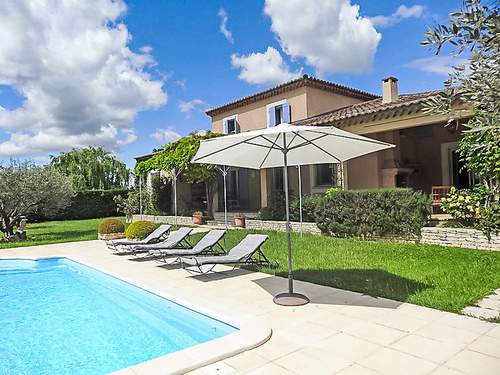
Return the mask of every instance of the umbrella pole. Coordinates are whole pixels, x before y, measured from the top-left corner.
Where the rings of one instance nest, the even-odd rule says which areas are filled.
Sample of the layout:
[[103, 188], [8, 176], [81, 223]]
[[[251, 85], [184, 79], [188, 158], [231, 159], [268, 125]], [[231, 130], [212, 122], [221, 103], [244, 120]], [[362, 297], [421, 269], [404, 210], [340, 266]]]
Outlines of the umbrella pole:
[[292, 258], [291, 235], [291, 231], [289, 215], [289, 202], [288, 179], [288, 163], [287, 156], [288, 150], [286, 142], [286, 135], [284, 132], [283, 137], [283, 146], [282, 150], [283, 154], [283, 168], [284, 179], [285, 201], [286, 225], [288, 252], [288, 292], [279, 294], [274, 297], [274, 302], [279, 305], [290, 306], [300, 306], [308, 303], [309, 299], [305, 296], [298, 293], [294, 293], [293, 288]]
[[289, 214], [289, 202], [288, 179], [287, 152], [284, 152], [284, 171], [283, 169], [284, 177], [285, 203], [286, 221], [287, 240], [288, 250], [288, 284], [289, 294], [293, 294], [293, 283], [292, 262], [291, 239], [291, 232]]
[[302, 166], [298, 165], [298, 179], [299, 199], [299, 213], [300, 219], [300, 232], [301, 238], [303, 235], [303, 230], [302, 226], [303, 220], [302, 199], [302, 191], [301, 172], [301, 167]]
[[223, 168], [223, 178], [224, 206], [224, 217], [226, 231], [228, 229], [227, 204], [227, 189], [226, 184], [227, 168], [225, 165]]
[[140, 174], [139, 177], [139, 212], [142, 217], [143, 210], [142, 209], [142, 174]]
[[173, 172], [172, 170], [173, 189], [174, 193], [174, 225], [177, 225], [177, 181], [178, 173], [174, 170]]

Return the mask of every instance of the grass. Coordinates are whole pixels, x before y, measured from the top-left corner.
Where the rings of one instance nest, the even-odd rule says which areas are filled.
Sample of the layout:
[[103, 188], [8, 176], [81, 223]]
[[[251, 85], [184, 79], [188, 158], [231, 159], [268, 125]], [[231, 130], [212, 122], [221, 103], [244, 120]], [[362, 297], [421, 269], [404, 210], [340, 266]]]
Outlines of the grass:
[[51, 221], [47, 222], [27, 224], [27, 228], [28, 240], [17, 242], [0, 242], [0, 249], [48, 244], [92, 240], [97, 239], [97, 230], [99, 223], [102, 219], [89, 219], [86, 220]]
[[[350, 290], [453, 312], [460, 312], [464, 307], [472, 305], [500, 287], [500, 252], [494, 252], [427, 245], [379, 241], [375, 242], [352, 239], [341, 239], [307, 234], [301, 235], [293, 234], [293, 261], [294, 275], [296, 279]], [[24, 242], [0, 243], [0, 249], [7, 248], [97, 239], [98, 218], [89, 220], [57, 221], [29, 224], [27, 228], [29, 240]], [[259, 232], [269, 234], [270, 238], [264, 245], [263, 249], [266, 255], [280, 264], [276, 269], [262, 269], [263, 272], [286, 277], [287, 260], [286, 255], [286, 234], [272, 231]], [[231, 230], [225, 237], [225, 248], [231, 248], [248, 233], [257, 231], [239, 230]]]
[[[302, 236], [293, 234], [293, 263], [294, 275], [296, 279], [339, 288], [416, 304], [447, 311], [459, 312], [465, 307], [473, 304], [500, 287], [500, 252], [495, 252], [428, 245], [380, 241], [374, 242], [355, 239], [342, 239], [306, 234]], [[287, 273], [286, 242], [286, 234], [278, 232], [264, 232], [271, 236], [262, 248], [266, 255], [279, 263], [278, 269], [264, 269], [261, 271], [286, 277]], [[226, 246], [231, 247], [250, 231], [240, 231], [232, 230], [226, 237]]]

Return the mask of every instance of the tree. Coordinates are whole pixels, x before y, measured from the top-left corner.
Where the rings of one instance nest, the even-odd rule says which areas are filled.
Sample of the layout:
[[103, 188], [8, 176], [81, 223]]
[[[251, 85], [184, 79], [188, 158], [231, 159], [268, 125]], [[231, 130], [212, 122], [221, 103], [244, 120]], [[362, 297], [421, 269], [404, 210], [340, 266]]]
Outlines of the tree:
[[438, 55], [445, 46], [450, 46], [454, 55], [470, 54], [468, 64], [456, 67], [445, 83], [445, 91], [426, 102], [426, 110], [448, 116], [448, 126], [457, 123], [456, 103], [463, 102], [472, 109], [472, 116], [466, 124], [458, 150], [467, 170], [473, 172], [476, 177], [480, 178], [483, 185], [491, 191], [493, 200], [498, 201], [500, 190], [500, 16], [498, 10], [498, 1], [465, 0], [460, 11], [451, 14], [447, 25], [437, 25], [426, 32], [426, 38], [421, 44], [434, 47]]
[[37, 166], [30, 162], [22, 162], [12, 161], [9, 167], [0, 167], [0, 230], [8, 238], [14, 235], [14, 227], [18, 224], [22, 217], [33, 213], [42, 214], [50, 217], [69, 205], [73, 192], [70, 179], [62, 174], [53, 167], [43, 167]]
[[218, 171], [217, 166], [206, 164], [198, 164], [190, 163], [198, 150], [202, 140], [217, 137], [222, 135], [218, 133], [208, 132], [205, 134], [193, 134], [166, 145], [152, 157], [145, 161], [141, 161], [137, 163], [134, 170], [136, 175], [140, 176], [143, 174], [153, 170], [162, 170], [168, 172], [166, 178], [171, 181], [174, 175], [178, 175], [184, 181], [190, 183], [205, 183], [205, 188], [207, 200], [207, 210], [209, 215], [213, 216], [213, 198], [215, 191], [215, 178]]
[[58, 156], [52, 156], [50, 165], [54, 167], [65, 175], [70, 177], [75, 190], [79, 191], [84, 190], [94, 190], [101, 189], [105, 190], [127, 188], [129, 183], [129, 171], [124, 163], [118, 160], [111, 154], [100, 147], [87, 147], [89, 148], [75, 149], [66, 153], [62, 153]]

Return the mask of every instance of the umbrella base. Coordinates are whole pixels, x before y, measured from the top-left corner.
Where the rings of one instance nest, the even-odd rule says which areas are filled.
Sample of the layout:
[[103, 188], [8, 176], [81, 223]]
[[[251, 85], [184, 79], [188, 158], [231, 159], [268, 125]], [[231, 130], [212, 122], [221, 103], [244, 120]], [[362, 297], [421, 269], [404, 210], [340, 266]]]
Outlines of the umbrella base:
[[297, 293], [291, 293], [285, 292], [279, 294], [275, 296], [273, 300], [275, 304], [285, 306], [299, 306], [307, 304], [310, 302], [309, 298], [304, 295]]

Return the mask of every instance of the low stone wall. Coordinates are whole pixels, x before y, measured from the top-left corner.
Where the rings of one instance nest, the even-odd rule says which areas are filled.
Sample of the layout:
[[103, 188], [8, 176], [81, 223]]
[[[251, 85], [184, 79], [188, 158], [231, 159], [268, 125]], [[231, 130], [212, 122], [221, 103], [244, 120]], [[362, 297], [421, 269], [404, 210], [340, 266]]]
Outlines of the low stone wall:
[[427, 227], [424, 227], [421, 231], [421, 243], [430, 244], [434, 244], [446, 246], [451, 246], [478, 249], [500, 251], [500, 236], [492, 234], [490, 242], [487, 238], [480, 230], [461, 228]]
[[[270, 230], [279, 231], [286, 231], [286, 223], [283, 221], [266, 221], [260, 220], [246, 219], [246, 228], [249, 229]], [[302, 224], [302, 231], [317, 234], [322, 234], [316, 223], [304, 222]], [[301, 226], [300, 222], [290, 222], [292, 231], [296, 232], [300, 232]]]
[[193, 225], [193, 221], [192, 217], [188, 216], [168, 216], [146, 215], [132, 215], [132, 222], [143, 220], [150, 221], [156, 223], [168, 224], [175, 225], [173, 224], [182, 225]]
[[126, 238], [125, 233], [116, 233], [104, 234], [98, 233], [98, 239], [101, 240], [113, 240], [122, 239]]

